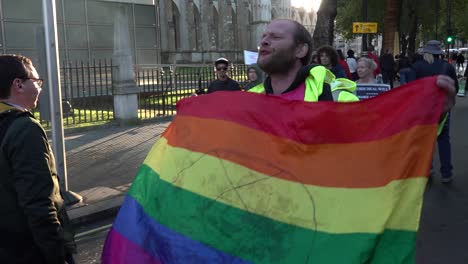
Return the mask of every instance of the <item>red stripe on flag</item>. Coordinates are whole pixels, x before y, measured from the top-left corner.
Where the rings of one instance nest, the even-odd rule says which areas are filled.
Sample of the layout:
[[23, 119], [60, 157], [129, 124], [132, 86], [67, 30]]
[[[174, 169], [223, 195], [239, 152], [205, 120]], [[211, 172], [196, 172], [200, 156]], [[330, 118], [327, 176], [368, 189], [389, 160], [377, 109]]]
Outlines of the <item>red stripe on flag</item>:
[[326, 102], [310, 103], [285, 100], [275, 96], [268, 96], [246, 92], [222, 92], [185, 99], [180, 101], [177, 106], [179, 116], [189, 116], [229, 121], [306, 144], [323, 144], [361, 142], [382, 139], [418, 125], [430, 125], [438, 123], [445, 98], [444, 92], [435, 85], [435, 77], [431, 77], [412, 82], [406, 86], [395, 89], [372, 99], [354, 103], [338, 103]]

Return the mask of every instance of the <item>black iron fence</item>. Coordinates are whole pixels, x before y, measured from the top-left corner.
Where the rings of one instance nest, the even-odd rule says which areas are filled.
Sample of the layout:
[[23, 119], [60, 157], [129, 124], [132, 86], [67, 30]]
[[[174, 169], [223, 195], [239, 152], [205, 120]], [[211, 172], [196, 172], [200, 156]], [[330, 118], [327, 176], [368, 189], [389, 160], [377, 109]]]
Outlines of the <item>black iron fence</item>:
[[68, 116], [64, 123], [66, 125], [81, 123], [88, 123], [111, 120], [114, 118], [112, 82], [112, 61], [102, 60], [94, 61], [85, 63], [81, 62], [70, 63], [63, 66], [61, 70], [62, 76], [62, 96], [64, 104], [64, 115]]
[[[86, 123], [106, 122], [114, 119], [112, 83], [112, 70], [113, 66], [111, 60], [95, 60], [91, 62], [83, 62], [61, 63], [60, 73], [63, 116], [63, 122], [64, 126], [74, 126]], [[50, 125], [47, 115], [41, 116], [41, 109], [36, 109], [34, 113], [45, 127], [49, 127]]]
[[[136, 67], [136, 76], [137, 84], [140, 88], [139, 101], [139, 117], [143, 119], [175, 114], [175, 105], [181, 99], [190, 96], [200, 89], [206, 89], [211, 81], [215, 79], [214, 67], [211, 65], [141, 65]], [[230, 72], [231, 77], [242, 85], [246, 82], [247, 76], [246, 71], [247, 65], [233, 65]]]
[[[84, 62], [62, 63], [61, 68], [61, 79], [63, 114], [64, 126], [74, 126], [86, 123], [106, 122], [114, 120], [112, 77], [112, 70], [114, 66], [110, 60], [96, 60], [91, 62]], [[138, 118], [143, 119], [155, 118], [163, 116], [174, 115], [176, 111], [175, 105], [180, 99], [190, 96], [197, 90], [207, 88], [210, 82], [216, 78], [213, 65], [140, 65], [135, 67], [135, 81], [140, 90], [138, 97]], [[230, 74], [233, 79], [244, 85], [247, 78], [246, 65], [233, 65]], [[46, 127], [50, 125], [49, 121], [41, 117], [37, 109], [35, 113]]]

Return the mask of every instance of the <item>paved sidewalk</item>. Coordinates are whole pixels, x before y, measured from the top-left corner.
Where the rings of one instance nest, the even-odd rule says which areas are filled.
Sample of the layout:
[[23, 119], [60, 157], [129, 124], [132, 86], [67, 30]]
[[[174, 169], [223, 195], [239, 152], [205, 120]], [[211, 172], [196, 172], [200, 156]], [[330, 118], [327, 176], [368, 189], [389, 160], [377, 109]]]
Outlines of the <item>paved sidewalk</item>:
[[70, 190], [83, 196], [83, 203], [77, 204], [69, 208], [69, 214], [73, 224], [81, 224], [115, 214], [123, 201], [123, 197], [134, 178], [138, 169], [156, 140], [171, 122], [167, 121], [154, 121], [153, 123], [141, 124], [137, 126], [127, 127], [114, 126], [81, 132], [65, 134], [65, 141], [68, 177], [68, 186]]

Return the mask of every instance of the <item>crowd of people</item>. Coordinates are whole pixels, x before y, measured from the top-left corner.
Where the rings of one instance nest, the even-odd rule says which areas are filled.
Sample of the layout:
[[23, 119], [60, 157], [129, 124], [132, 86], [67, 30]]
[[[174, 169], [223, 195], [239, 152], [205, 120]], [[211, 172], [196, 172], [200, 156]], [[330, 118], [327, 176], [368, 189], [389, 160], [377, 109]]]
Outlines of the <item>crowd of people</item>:
[[[348, 50], [345, 56], [342, 50], [325, 45], [312, 52], [310, 63], [323, 66], [331, 72], [337, 78], [343, 78], [363, 84], [388, 84], [390, 88], [394, 88], [394, 83], [398, 82], [399, 85], [403, 85], [411, 81], [418, 79], [417, 74], [419, 70], [414, 67], [424, 60], [424, 54], [427, 53], [427, 49], [422, 49], [422, 53], [418, 53], [407, 56], [403, 54], [393, 56], [391, 49], [386, 49], [382, 56], [377, 56], [373, 50], [367, 52], [356, 58], [354, 50]], [[206, 91], [197, 91], [197, 94], [208, 93], [223, 90], [229, 91], [238, 90], [248, 91], [260, 83], [262, 83], [268, 75], [259, 68], [257, 64], [249, 65], [246, 74], [247, 79], [244, 83], [239, 84], [229, 77], [229, 71], [231, 67], [231, 62], [225, 58], [220, 58], [215, 61], [215, 71], [217, 78], [211, 83]], [[451, 65], [455, 72], [455, 80], [459, 77], [458, 73], [464, 69], [464, 78], [468, 74], [464, 65], [465, 59], [462, 53], [455, 53], [449, 61], [445, 71], [446, 75]], [[444, 52], [440, 49], [441, 54], [437, 56], [444, 60]]]

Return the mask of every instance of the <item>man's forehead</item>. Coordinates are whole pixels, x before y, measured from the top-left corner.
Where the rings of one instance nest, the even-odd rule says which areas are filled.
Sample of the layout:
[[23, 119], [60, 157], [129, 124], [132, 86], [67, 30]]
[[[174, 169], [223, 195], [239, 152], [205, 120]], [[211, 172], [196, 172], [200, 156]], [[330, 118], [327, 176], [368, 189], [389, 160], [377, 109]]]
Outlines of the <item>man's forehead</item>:
[[289, 32], [292, 34], [293, 31], [294, 33], [295, 26], [293, 22], [286, 20], [276, 20], [274, 21], [273, 21], [269, 24], [268, 25], [265, 31], [268, 32], [272, 32], [285, 33]]

